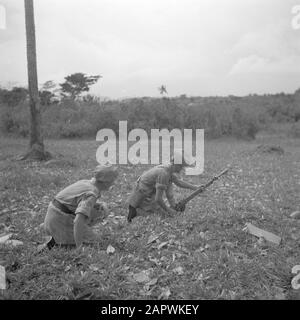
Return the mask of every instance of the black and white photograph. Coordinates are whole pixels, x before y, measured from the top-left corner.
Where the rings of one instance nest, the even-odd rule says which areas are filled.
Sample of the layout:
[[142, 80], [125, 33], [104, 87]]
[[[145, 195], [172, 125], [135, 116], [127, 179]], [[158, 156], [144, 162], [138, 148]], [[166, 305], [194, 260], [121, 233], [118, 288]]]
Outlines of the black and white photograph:
[[0, 0], [0, 301], [19, 300], [78, 300], [92, 300], [98, 317], [192, 316], [200, 319], [203, 301], [212, 300], [300, 300], [300, 0]]

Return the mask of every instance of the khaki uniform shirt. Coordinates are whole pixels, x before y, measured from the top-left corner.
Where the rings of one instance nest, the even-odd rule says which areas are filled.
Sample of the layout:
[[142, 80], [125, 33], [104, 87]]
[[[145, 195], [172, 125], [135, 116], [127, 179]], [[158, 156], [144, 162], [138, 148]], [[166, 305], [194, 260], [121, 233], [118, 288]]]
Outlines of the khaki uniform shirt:
[[[100, 197], [100, 191], [92, 184], [91, 180], [81, 180], [67, 187], [58, 193], [55, 198], [76, 214], [80, 213], [84, 215], [88, 218], [87, 225], [91, 225], [100, 213], [96, 210], [93, 209], [96, 203], [97, 198]], [[73, 227], [74, 227], [74, 215], [65, 213], [60, 210], [50, 203], [47, 212], [44, 223], [47, 234], [51, 235], [58, 244], [73, 244], [75, 243]], [[85, 242], [89, 242], [93, 237], [91, 228], [87, 226], [85, 238]]]
[[174, 177], [170, 170], [170, 166], [166, 165], [158, 165], [145, 172], [141, 175], [137, 181], [136, 186], [128, 200], [128, 204], [135, 208], [139, 208], [144, 209], [148, 211], [149, 207], [153, 206], [153, 201], [156, 193], [156, 189], [159, 188], [166, 191], [167, 196], [170, 202], [174, 202], [172, 188], [172, 184]]

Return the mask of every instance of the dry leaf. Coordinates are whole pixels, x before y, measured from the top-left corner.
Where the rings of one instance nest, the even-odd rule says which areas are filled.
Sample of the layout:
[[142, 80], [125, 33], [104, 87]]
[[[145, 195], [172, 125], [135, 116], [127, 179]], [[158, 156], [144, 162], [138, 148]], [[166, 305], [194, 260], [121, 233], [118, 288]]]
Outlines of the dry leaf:
[[14, 247], [25, 244], [21, 241], [17, 240], [7, 240], [5, 243], [5, 244], [14, 246]]
[[5, 290], [6, 288], [6, 280], [5, 267], [4, 267], [0, 265], [0, 288], [1, 290]]
[[296, 219], [300, 219], [300, 211], [296, 211], [294, 212], [289, 216], [292, 218]]
[[179, 275], [185, 274], [184, 273], [183, 269], [180, 265], [179, 267], [173, 269], [172, 271], [178, 274]]
[[115, 252], [115, 248], [113, 246], [109, 245], [107, 248], [106, 252], [108, 253], [106, 254], [113, 254]]
[[148, 240], [147, 242], [147, 246], [148, 245], [156, 241], [159, 237], [159, 235], [151, 235]]
[[[150, 287], [156, 284], [158, 280], [159, 279], [155, 278], [151, 280], [144, 285], [143, 289], [146, 294], [147, 295], [148, 295], [147, 292], [149, 292]], [[153, 289], [152, 287], [151, 292]]]
[[164, 247], [164, 246], [168, 244], [168, 241], [162, 243], [156, 248], [159, 250]]
[[154, 263], [158, 266], [161, 265], [160, 261], [158, 259], [154, 258], [153, 259], [151, 258], [148, 260]]
[[297, 275], [292, 279], [291, 284], [293, 289], [296, 290], [300, 289], [300, 265], [297, 265], [292, 268], [292, 273]]
[[167, 286], [167, 288], [162, 288], [162, 291], [160, 295], [158, 296], [158, 300], [164, 299], [168, 299], [171, 294], [170, 290]]
[[286, 300], [286, 296], [285, 291], [283, 288], [275, 287], [276, 292], [275, 297], [276, 300]]
[[295, 274], [299, 273], [300, 271], [300, 265], [295, 265], [292, 269], [292, 273]]
[[8, 234], [4, 236], [0, 237], [0, 244], [4, 243], [8, 240], [10, 239], [13, 234], [11, 233], [9, 234]]
[[92, 265], [88, 268], [91, 270], [95, 272], [99, 271], [99, 268], [97, 266], [93, 265]]
[[205, 233], [204, 232], [200, 232], [199, 236], [203, 239], [207, 238], [206, 237]]
[[139, 283], [145, 283], [150, 281], [150, 279], [148, 275], [145, 271], [142, 271], [132, 276], [135, 281]]
[[146, 286], [151, 286], [156, 284], [158, 280], [157, 278], [153, 278], [155, 279], [151, 279], [148, 283], [147, 281]]
[[246, 226], [249, 233], [256, 236], [260, 238], [261, 237], [265, 238], [266, 240], [274, 243], [278, 245], [280, 244], [281, 240], [281, 238], [276, 235], [272, 233], [259, 228], [255, 226], [250, 223], [247, 223]]

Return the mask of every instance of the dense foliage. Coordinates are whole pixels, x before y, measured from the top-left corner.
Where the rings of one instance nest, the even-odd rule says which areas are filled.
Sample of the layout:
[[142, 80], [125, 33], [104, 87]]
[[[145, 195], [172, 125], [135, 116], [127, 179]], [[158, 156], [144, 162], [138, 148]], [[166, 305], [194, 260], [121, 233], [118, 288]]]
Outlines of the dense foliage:
[[[157, 128], [182, 128], [205, 129], [206, 138], [214, 138], [225, 136], [233, 136], [244, 139], [254, 139], [258, 131], [271, 125], [282, 123], [289, 123], [290, 134], [296, 137], [300, 136], [300, 89], [293, 94], [257, 95], [251, 95], [243, 97], [232, 96], [226, 97], [188, 97], [184, 95], [172, 98], [152, 98], [148, 97], [118, 100], [108, 100], [102, 101], [98, 98], [91, 95], [84, 96], [78, 99], [66, 98], [52, 99], [51, 90], [45, 90], [40, 93], [42, 109], [44, 133], [45, 137], [65, 138], [86, 137], [95, 137], [97, 131], [103, 128], [109, 128], [117, 132], [119, 120], [128, 120], [128, 130], [135, 128], [142, 128], [148, 131]], [[14, 88], [10, 90], [0, 89], [0, 114], [1, 118], [0, 129], [2, 133], [14, 134], [26, 137], [29, 132], [29, 109], [27, 105], [27, 93], [25, 88]]]

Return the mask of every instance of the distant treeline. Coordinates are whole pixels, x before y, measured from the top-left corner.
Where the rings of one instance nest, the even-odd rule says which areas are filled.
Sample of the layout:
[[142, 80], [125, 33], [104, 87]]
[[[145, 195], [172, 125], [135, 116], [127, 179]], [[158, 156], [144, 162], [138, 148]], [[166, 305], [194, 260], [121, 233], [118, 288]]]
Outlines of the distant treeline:
[[[169, 98], [165, 97], [159, 98], [151, 98], [147, 97], [119, 100], [106, 100], [100, 102], [99, 98], [89, 95], [76, 100], [65, 97], [58, 101], [52, 101], [40, 94], [43, 122], [44, 136], [54, 138], [95, 137], [98, 130], [105, 128], [109, 128], [117, 132], [120, 120], [128, 120], [128, 130], [135, 128], [142, 128], [149, 132], [152, 129], [171, 128], [178, 128], [205, 129], [205, 135], [209, 138], [216, 138], [224, 136], [232, 136], [243, 139], [254, 139], [259, 130], [266, 128], [271, 124], [282, 123], [290, 123], [290, 134], [296, 137], [300, 137], [300, 89], [293, 94], [257, 95], [251, 95], [243, 97], [232, 96], [224, 97], [189, 97], [185, 95]], [[3, 134], [13, 134], [25, 137], [29, 135], [29, 112], [27, 91], [23, 88], [14, 88], [10, 90], [0, 89], [0, 129]]]

